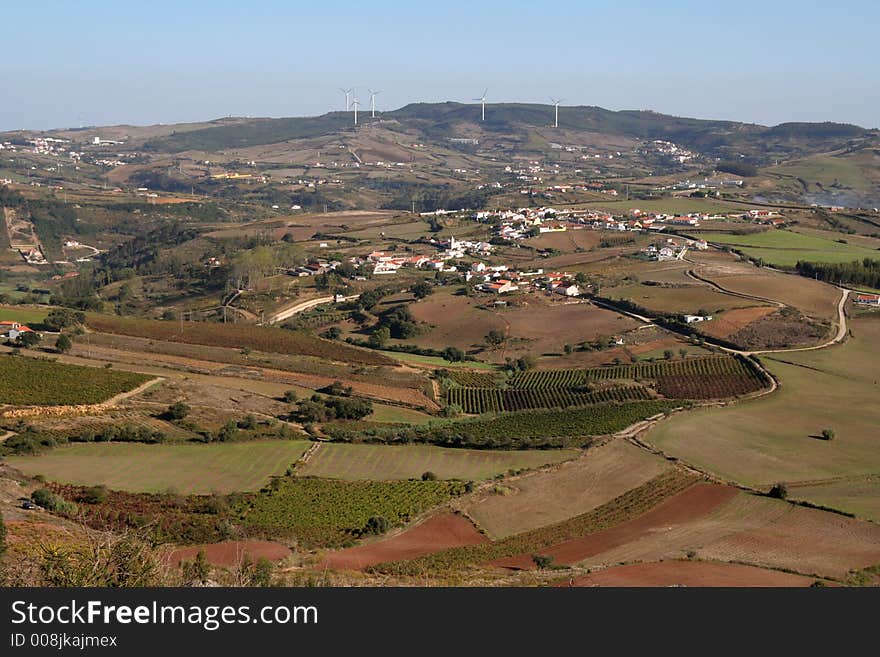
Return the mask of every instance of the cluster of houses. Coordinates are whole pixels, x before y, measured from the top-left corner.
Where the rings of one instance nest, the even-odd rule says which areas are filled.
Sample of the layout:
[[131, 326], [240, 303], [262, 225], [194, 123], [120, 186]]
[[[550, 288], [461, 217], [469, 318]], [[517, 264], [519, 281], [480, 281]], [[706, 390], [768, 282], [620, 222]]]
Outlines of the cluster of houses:
[[445, 272], [456, 272], [457, 268], [448, 264], [450, 260], [463, 258], [467, 256], [486, 257], [492, 253], [493, 246], [487, 242], [464, 240], [456, 240], [453, 235], [449, 240], [438, 240], [432, 239], [427, 242], [441, 250], [438, 254], [432, 256], [420, 254], [416, 255], [405, 255], [383, 251], [375, 251], [367, 255], [365, 260], [354, 258], [351, 262], [358, 265], [367, 263], [372, 265], [374, 274], [391, 274], [403, 267], [410, 267]]
[[470, 281], [476, 278], [481, 281], [476, 286], [479, 291], [500, 295], [520, 290], [528, 292], [543, 291], [549, 294], [556, 294], [567, 297], [577, 297], [581, 295], [582, 291], [568, 272], [556, 272], [546, 273], [541, 269], [524, 272], [509, 270], [508, 266], [487, 266], [482, 262], [473, 263], [469, 271], [463, 273], [464, 281]]

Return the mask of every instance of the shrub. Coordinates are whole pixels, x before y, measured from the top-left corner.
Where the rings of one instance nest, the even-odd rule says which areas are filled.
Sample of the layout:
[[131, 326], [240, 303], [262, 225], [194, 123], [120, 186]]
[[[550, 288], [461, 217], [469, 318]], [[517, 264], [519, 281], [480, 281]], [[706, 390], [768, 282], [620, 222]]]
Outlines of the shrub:
[[437, 479], [437, 475], [434, 472], [430, 471], [425, 471], [421, 476], [422, 481], [433, 481]]
[[186, 404], [182, 402], [176, 402], [168, 407], [164, 414], [164, 417], [169, 420], [176, 421], [182, 420], [187, 417], [190, 411], [190, 407]]
[[100, 504], [107, 500], [108, 493], [107, 488], [102, 485], [86, 487], [81, 493], [78, 499], [83, 503], [92, 504]]
[[285, 402], [290, 403], [294, 403], [298, 400], [298, 396], [295, 390], [290, 389], [285, 392], [283, 398]]
[[73, 345], [71, 338], [65, 334], [61, 334], [56, 341], [55, 348], [57, 352], [61, 353], [65, 353], [69, 352]]
[[389, 522], [384, 516], [371, 516], [363, 528], [362, 533], [366, 535], [380, 535], [386, 532], [389, 527]]
[[549, 555], [543, 555], [535, 554], [531, 556], [535, 565], [540, 569], [546, 569], [550, 567], [553, 561], [553, 557]]
[[770, 490], [768, 494], [771, 497], [784, 500], [788, 498], [788, 492], [786, 484], [780, 482], [775, 484]]
[[828, 428], [822, 430], [821, 434], [824, 439], [829, 441], [834, 439], [836, 435], [835, 430]]

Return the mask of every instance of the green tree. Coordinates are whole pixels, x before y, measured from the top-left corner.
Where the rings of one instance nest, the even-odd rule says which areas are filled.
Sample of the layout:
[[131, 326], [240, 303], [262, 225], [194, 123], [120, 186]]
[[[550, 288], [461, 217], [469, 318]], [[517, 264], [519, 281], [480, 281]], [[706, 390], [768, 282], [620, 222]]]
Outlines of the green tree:
[[421, 480], [424, 481], [433, 481], [437, 480], [437, 475], [432, 471], [425, 471], [421, 476]]
[[501, 344], [505, 341], [506, 337], [505, 332], [501, 330], [497, 329], [492, 329], [486, 334], [485, 339], [486, 343], [491, 346], [497, 346]]
[[536, 554], [532, 556], [533, 563], [540, 569], [546, 569], [550, 567], [553, 561], [553, 557], [549, 555], [540, 555]]
[[16, 340], [16, 345], [25, 348], [33, 348], [41, 341], [41, 337], [39, 333], [31, 331], [32, 332], [25, 332], [20, 334]]
[[63, 354], [69, 352], [73, 345], [72, 341], [69, 336], [65, 334], [60, 334], [56, 341], [55, 347], [56, 351]]
[[367, 535], [379, 535], [385, 533], [391, 525], [386, 518], [382, 516], [371, 516], [368, 520], [363, 529], [363, 533]]
[[290, 390], [285, 391], [283, 399], [287, 403], [291, 404], [296, 402], [298, 398], [296, 391], [292, 389], [288, 389]]
[[464, 361], [466, 354], [462, 350], [452, 346], [448, 346], [442, 351], [443, 358], [449, 362], [460, 362]]
[[380, 348], [385, 345], [391, 336], [390, 329], [384, 326], [382, 326], [377, 329], [369, 336], [368, 343], [371, 347]]
[[835, 430], [828, 428], [822, 430], [821, 434], [824, 439], [829, 441], [834, 439], [836, 435]]
[[190, 411], [190, 407], [183, 402], [176, 402], [170, 405], [166, 410], [164, 414], [165, 418], [172, 421], [177, 421], [185, 419]]
[[422, 299], [430, 295], [434, 292], [433, 286], [426, 281], [420, 281], [411, 287], [410, 290], [417, 299]]
[[678, 350], [679, 355], [681, 359], [685, 359], [686, 358], [688, 354], [688, 350], [683, 348]]
[[670, 349], [666, 349], [663, 353], [665, 359], [667, 360], [671, 360], [674, 356], [674, 352]]

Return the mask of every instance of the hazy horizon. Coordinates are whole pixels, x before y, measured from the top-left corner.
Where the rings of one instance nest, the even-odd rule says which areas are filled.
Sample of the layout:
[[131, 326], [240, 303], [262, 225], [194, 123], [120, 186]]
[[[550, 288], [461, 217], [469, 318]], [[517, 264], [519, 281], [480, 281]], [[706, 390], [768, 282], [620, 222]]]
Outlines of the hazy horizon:
[[147, 125], [205, 121], [227, 116], [282, 117], [319, 115], [345, 107], [339, 87], [355, 87], [363, 110], [369, 104], [368, 88], [381, 89], [377, 109], [397, 108], [413, 102], [471, 102], [488, 87], [487, 102], [549, 103], [548, 96], [564, 98], [564, 106], [598, 106], [610, 109], [650, 109], [667, 115], [773, 125], [801, 121], [833, 121], [880, 129], [880, 85], [873, 69], [872, 32], [880, 17], [880, 6], [864, 0], [835, 3], [745, 1], [732, 8], [685, 0], [646, 7], [560, 0], [552, 5], [493, 0], [476, 5], [452, 1], [441, 6], [405, 6], [382, 0], [365, 5], [339, 0], [314, 5], [265, 0], [249, 3], [156, 0], [146, 9], [99, 0], [78, 3], [45, 2], [40, 21], [23, 5], [8, 7], [0, 35], [3, 60], [0, 130], [69, 128], [84, 125]]

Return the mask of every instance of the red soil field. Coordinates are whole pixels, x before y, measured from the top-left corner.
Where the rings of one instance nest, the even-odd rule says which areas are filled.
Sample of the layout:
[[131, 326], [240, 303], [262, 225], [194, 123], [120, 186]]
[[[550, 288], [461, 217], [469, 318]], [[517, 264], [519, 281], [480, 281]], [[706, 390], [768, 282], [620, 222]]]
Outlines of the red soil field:
[[[661, 561], [663, 562], [633, 564], [605, 569], [573, 580], [570, 586], [579, 587], [658, 587], [677, 586], [700, 587], [806, 587], [813, 583], [814, 579], [798, 575], [739, 564], [695, 561]], [[559, 586], [569, 586], [568, 582]]]
[[278, 542], [255, 540], [244, 540], [240, 541], [228, 541], [217, 543], [191, 546], [177, 549], [165, 556], [164, 561], [172, 565], [178, 565], [185, 560], [193, 560], [200, 550], [204, 550], [209, 563], [219, 566], [235, 566], [241, 563], [246, 553], [254, 561], [264, 557], [272, 561], [278, 561], [290, 555], [290, 549]]
[[366, 545], [341, 550], [327, 555], [319, 567], [337, 570], [359, 570], [378, 563], [415, 558], [450, 548], [477, 544], [489, 541], [486, 537], [478, 532], [471, 522], [461, 516], [453, 514], [435, 515], [419, 525], [390, 538]]
[[[677, 524], [693, 521], [706, 515], [739, 494], [737, 488], [715, 484], [699, 483], [666, 500], [641, 516], [607, 529], [542, 550], [540, 554], [552, 556], [555, 564], [573, 564], [651, 533], [666, 530]], [[535, 568], [531, 554], [522, 554], [492, 562], [492, 565], [519, 570]]]

